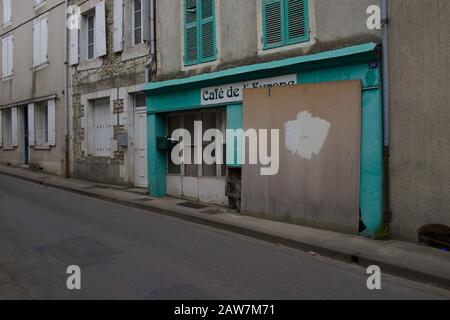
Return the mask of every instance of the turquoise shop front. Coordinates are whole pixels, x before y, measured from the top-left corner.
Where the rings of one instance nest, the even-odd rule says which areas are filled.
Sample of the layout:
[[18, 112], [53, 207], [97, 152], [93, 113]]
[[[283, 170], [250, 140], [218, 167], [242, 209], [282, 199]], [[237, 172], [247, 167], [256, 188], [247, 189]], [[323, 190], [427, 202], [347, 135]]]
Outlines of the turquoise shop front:
[[[202, 172], [213, 172], [206, 183], [207, 190], [220, 193], [203, 199], [188, 195], [186, 197], [205, 202], [212, 198], [211, 203], [225, 204], [225, 182], [228, 170], [239, 167], [234, 161], [227, 160], [226, 165], [211, 169], [207, 168], [181, 170], [170, 163], [168, 148], [162, 147], [164, 140], [176, 126], [187, 127], [192, 119], [210, 118], [213, 126], [222, 129], [243, 129], [242, 92], [235, 89], [256, 83], [262, 86], [277, 84], [307, 84], [354, 80], [360, 80], [362, 87], [360, 179], [360, 220], [370, 234], [375, 234], [382, 224], [383, 187], [382, 182], [383, 172], [382, 149], [382, 112], [380, 64], [377, 54], [377, 43], [368, 43], [304, 56], [238, 67], [179, 79], [148, 83], [145, 88], [147, 99], [147, 113], [149, 191], [152, 197], [160, 197], [168, 195], [184, 196], [180, 190], [185, 182], [188, 190], [191, 186], [192, 178], [200, 179]], [[184, 180], [178, 178], [188, 171], [195, 172]], [[210, 181], [217, 184], [211, 186]]]

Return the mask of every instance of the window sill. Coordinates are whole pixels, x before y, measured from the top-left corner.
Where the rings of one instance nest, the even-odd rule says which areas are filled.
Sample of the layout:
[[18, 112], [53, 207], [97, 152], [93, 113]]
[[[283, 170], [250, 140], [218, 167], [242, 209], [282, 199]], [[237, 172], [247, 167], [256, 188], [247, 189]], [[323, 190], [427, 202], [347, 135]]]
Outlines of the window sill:
[[43, 2], [39, 4], [34, 6], [34, 10], [37, 10], [45, 6], [46, 5], [46, 1], [43, 1]]
[[12, 21], [8, 21], [10, 22], [3, 23], [2, 26], [3, 28], [7, 28], [11, 26], [12, 25]]
[[285, 45], [272, 48], [264, 48], [263, 44], [261, 43], [260, 42], [260, 47], [258, 49], [258, 55], [262, 56], [271, 54], [275, 53], [284, 52], [299, 48], [306, 48], [311, 46], [315, 44], [315, 39], [311, 36], [310, 39], [306, 41], [290, 44]]
[[33, 149], [36, 150], [51, 150], [51, 146], [49, 145], [37, 145], [39, 146], [34, 146]]
[[86, 60], [82, 61], [78, 64], [77, 71], [84, 71], [93, 69], [97, 69], [101, 67], [102, 65], [102, 58], [92, 58], [94, 59]]
[[150, 48], [146, 43], [143, 43], [127, 48], [122, 52], [122, 61], [125, 61], [137, 58], [148, 55], [150, 50]]
[[182, 65], [182, 71], [188, 71], [193, 70], [200, 69], [205, 67], [216, 66], [219, 64], [219, 61], [218, 56], [215, 60], [204, 62], [198, 64], [186, 65], [183, 60]]
[[32, 71], [38, 71], [43, 69], [49, 66], [49, 62], [47, 61], [45, 62], [35, 66], [33, 66]]
[[2, 146], [4, 147], [0, 147], [1, 150], [6, 151], [14, 151], [16, 148], [12, 146]]
[[13, 79], [14, 78], [14, 74], [11, 75], [2, 77], [1, 80], [3, 82], [5, 82]]

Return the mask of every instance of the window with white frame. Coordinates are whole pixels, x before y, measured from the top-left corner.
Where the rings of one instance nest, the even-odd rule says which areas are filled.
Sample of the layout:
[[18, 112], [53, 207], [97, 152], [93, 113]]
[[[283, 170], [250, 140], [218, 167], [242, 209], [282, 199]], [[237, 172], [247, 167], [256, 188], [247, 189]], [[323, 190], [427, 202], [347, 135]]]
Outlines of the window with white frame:
[[8, 24], [12, 22], [12, 5], [11, 7], [12, 0], [3, 0], [3, 23], [4, 25]]
[[142, 0], [134, 0], [133, 5], [133, 45], [138, 45], [142, 43], [143, 41], [143, 13]]
[[93, 59], [95, 56], [95, 14], [92, 13], [86, 17], [86, 51], [87, 49], [86, 54], [87, 59]]
[[33, 67], [40, 66], [48, 62], [48, 17], [46, 16], [38, 19], [34, 20], [33, 25]]
[[2, 39], [2, 77], [4, 78], [9, 77], [13, 75], [13, 45], [14, 39], [13, 35], [10, 35]]

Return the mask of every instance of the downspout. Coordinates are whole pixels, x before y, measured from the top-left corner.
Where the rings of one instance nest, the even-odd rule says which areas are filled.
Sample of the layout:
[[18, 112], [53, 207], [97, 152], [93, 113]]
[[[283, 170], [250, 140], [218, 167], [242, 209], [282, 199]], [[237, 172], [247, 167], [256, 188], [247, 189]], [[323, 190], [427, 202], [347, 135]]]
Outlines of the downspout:
[[389, 77], [389, 45], [388, 32], [389, 27], [388, 4], [388, 0], [381, 0], [382, 35], [382, 81], [383, 85], [382, 90], [383, 112], [383, 130], [384, 148], [383, 152], [384, 172], [384, 215], [384, 225], [388, 226], [391, 220], [390, 199], [390, 172], [389, 168], [390, 148], [390, 109], [389, 92], [390, 88]]
[[70, 177], [69, 160], [69, 117], [69, 73], [68, 50], [68, 28], [66, 24], [67, 16], [67, 12], [69, 0], [65, 0], [65, 8], [64, 31], [64, 62], [65, 66], [64, 87], [64, 103], [65, 125], [65, 162], [65, 177], [68, 178]]
[[155, 14], [156, 10], [156, 0], [150, 0], [150, 56], [145, 68], [145, 83], [149, 82], [150, 80], [150, 71], [156, 63], [156, 18]]

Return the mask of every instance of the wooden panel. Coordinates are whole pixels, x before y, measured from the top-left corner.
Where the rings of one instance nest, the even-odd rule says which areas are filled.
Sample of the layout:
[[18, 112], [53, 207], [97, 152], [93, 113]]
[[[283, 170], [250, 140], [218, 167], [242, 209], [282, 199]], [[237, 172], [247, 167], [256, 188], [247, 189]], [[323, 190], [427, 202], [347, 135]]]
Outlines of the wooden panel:
[[[343, 81], [331, 83], [301, 85], [268, 89], [250, 89], [244, 91], [243, 119], [245, 131], [250, 128], [261, 129], [280, 129], [280, 165], [278, 174], [271, 176], [261, 176], [259, 165], [243, 165], [242, 176], [242, 211], [249, 214], [263, 216], [279, 220], [350, 233], [358, 233], [359, 217], [361, 105], [361, 81]], [[297, 149], [291, 147], [293, 143], [298, 143]]]

